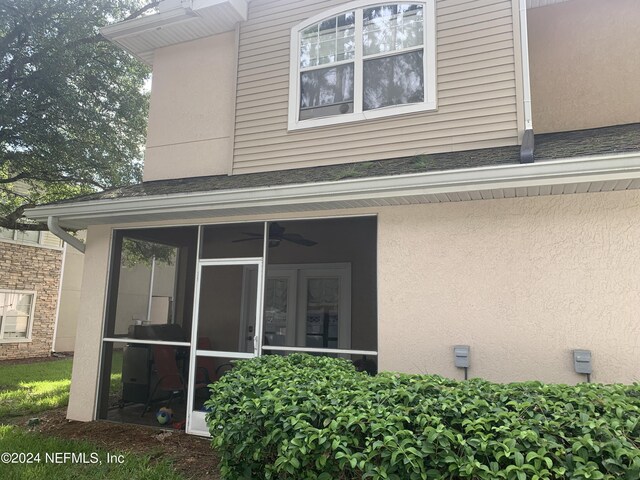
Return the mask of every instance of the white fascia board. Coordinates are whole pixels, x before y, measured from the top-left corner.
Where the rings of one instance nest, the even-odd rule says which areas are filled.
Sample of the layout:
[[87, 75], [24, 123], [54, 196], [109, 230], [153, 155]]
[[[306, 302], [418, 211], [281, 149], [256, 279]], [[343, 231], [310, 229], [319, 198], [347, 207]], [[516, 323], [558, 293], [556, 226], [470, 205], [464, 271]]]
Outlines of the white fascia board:
[[114, 222], [120, 217], [137, 217], [137, 221], [144, 221], [146, 215], [165, 214], [175, 214], [177, 219], [183, 212], [202, 212], [204, 216], [215, 216], [217, 211], [278, 207], [290, 205], [293, 212], [295, 206], [370, 199], [398, 198], [419, 195], [476, 191], [510, 188], [543, 186], [640, 178], [640, 151], [634, 153], [544, 161], [528, 164], [516, 164], [365, 178], [303, 184], [272, 186], [227, 190], [186, 193], [89, 201], [37, 207], [26, 211], [26, 217], [39, 221], [46, 221], [49, 216], [58, 216], [61, 226], [68, 222], [75, 226], [101, 223], [100, 218], [108, 218]]

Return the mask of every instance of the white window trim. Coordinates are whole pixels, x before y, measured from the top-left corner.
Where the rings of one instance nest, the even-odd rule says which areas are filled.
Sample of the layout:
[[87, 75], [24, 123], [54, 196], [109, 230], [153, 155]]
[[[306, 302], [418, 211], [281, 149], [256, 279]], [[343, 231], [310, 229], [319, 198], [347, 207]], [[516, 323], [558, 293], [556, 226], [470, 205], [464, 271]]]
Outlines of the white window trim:
[[34, 320], [35, 307], [37, 299], [37, 292], [29, 290], [22, 290], [0, 289], [0, 294], [8, 293], [13, 294], [19, 293], [22, 294], [28, 294], [32, 295], [32, 300], [27, 329], [27, 334], [26, 338], [12, 338], [4, 339], [4, 329], [5, 325], [4, 318], [4, 306], [0, 306], [0, 343], [23, 343], [32, 341], [32, 331]]
[[[437, 109], [436, 86], [437, 79], [436, 68], [436, 28], [434, 0], [398, 1], [385, 1], [359, 0], [327, 10], [298, 24], [292, 28], [290, 38], [290, 68], [288, 130], [292, 131], [316, 127], [340, 124], [424, 111], [432, 111]], [[402, 105], [395, 105], [367, 111], [362, 111], [362, 91], [363, 87], [362, 66], [363, 62], [362, 45], [362, 11], [363, 7], [399, 3], [415, 3], [424, 5], [424, 72], [425, 98], [424, 102]], [[300, 104], [300, 33], [306, 28], [323, 20], [356, 9], [356, 19], [355, 30], [356, 46], [354, 62], [354, 108], [355, 112], [303, 120], [299, 120]], [[328, 68], [335, 64], [331, 63], [324, 66]], [[395, 52], [389, 52], [390, 56]]]

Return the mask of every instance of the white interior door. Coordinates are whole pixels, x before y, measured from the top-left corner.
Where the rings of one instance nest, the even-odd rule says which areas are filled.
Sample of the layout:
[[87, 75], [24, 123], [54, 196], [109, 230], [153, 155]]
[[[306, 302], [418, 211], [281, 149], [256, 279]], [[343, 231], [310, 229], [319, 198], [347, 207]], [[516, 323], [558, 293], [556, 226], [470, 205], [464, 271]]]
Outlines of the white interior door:
[[[262, 259], [200, 260], [194, 303], [194, 318], [192, 330], [189, 372], [189, 388], [186, 433], [209, 436], [205, 420], [206, 412], [203, 404], [208, 398], [207, 384], [214, 382], [233, 366], [233, 361], [255, 357], [259, 351], [263, 294], [262, 283]], [[247, 283], [245, 273], [249, 269], [255, 271], [254, 281]], [[253, 315], [246, 315], [246, 308], [252, 308]]]

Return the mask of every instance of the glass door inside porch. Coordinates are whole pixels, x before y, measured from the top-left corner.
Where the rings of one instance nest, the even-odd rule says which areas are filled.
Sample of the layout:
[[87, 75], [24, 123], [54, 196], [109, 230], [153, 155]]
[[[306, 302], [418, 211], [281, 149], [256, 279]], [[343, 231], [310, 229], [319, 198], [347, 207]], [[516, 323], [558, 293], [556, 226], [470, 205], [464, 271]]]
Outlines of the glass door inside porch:
[[[197, 347], [192, 349], [190, 372], [190, 389], [188, 403], [191, 407], [187, 423], [187, 433], [202, 435], [209, 435], [205, 419], [207, 411], [204, 404], [210, 396], [208, 386], [218, 380], [233, 367], [234, 361], [255, 357], [259, 349], [259, 332], [255, 331], [259, 324], [260, 301], [262, 270], [262, 263], [260, 259], [231, 259], [227, 260], [205, 260], [200, 262], [200, 270], [196, 301], [195, 326], [191, 343]], [[249, 268], [258, 274], [254, 281], [245, 273]]]

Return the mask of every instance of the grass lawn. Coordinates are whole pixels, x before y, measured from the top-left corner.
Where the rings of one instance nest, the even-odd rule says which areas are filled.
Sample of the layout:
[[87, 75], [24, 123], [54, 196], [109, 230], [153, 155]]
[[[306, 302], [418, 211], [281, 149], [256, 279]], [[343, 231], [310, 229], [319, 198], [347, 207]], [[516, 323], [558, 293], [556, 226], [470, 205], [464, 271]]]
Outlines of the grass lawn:
[[[0, 455], [14, 452], [18, 454], [33, 454], [32, 463], [18, 462], [10, 463], [0, 462], [0, 477], [4, 480], [46, 480], [87, 479], [134, 480], [180, 479], [185, 478], [174, 471], [170, 463], [165, 460], [151, 459], [151, 455], [140, 455], [127, 453], [121, 454], [123, 463], [107, 462], [107, 453], [113, 458], [120, 454], [112, 451], [106, 452], [85, 441], [68, 440], [45, 436], [25, 431], [17, 427], [5, 426], [0, 425]], [[76, 454], [75, 458], [61, 456], [65, 452]]]
[[[101, 449], [90, 440], [72, 440], [26, 430], [18, 426], [2, 425], [11, 418], [37, 414], [68, 405], [72, 363], [72, 359], [20, 364], [0, 364], [0, 480], [96, 479], [135, 480], [180, 479], [186, 478], [176, 472], [171, 462], [164, 456], [162, 451], [148, 451], [144, 454]], [[113, 388], [118, 388], [121, 378], [121, 352], [115, 352], [111, 380]], [[122, 455], [123, 463], [107, 461], [107, 455]], [[19, 455], [8, 463], [5, 456], [12, 453]], [[25, 463], [26, 455], [30, 455], [33, 463]]]
[[[45, 361], [37, 363], [17, 364], [4, 365], [0, 363], [0, 425], [4, 418], [34, 414], [55, 408], [66, 406], [68, 404], [72, 362], [71, 358], [54, 361]], [[116, 384], [121, 378], [121, 352], [114, 352], [111, 382]]]

